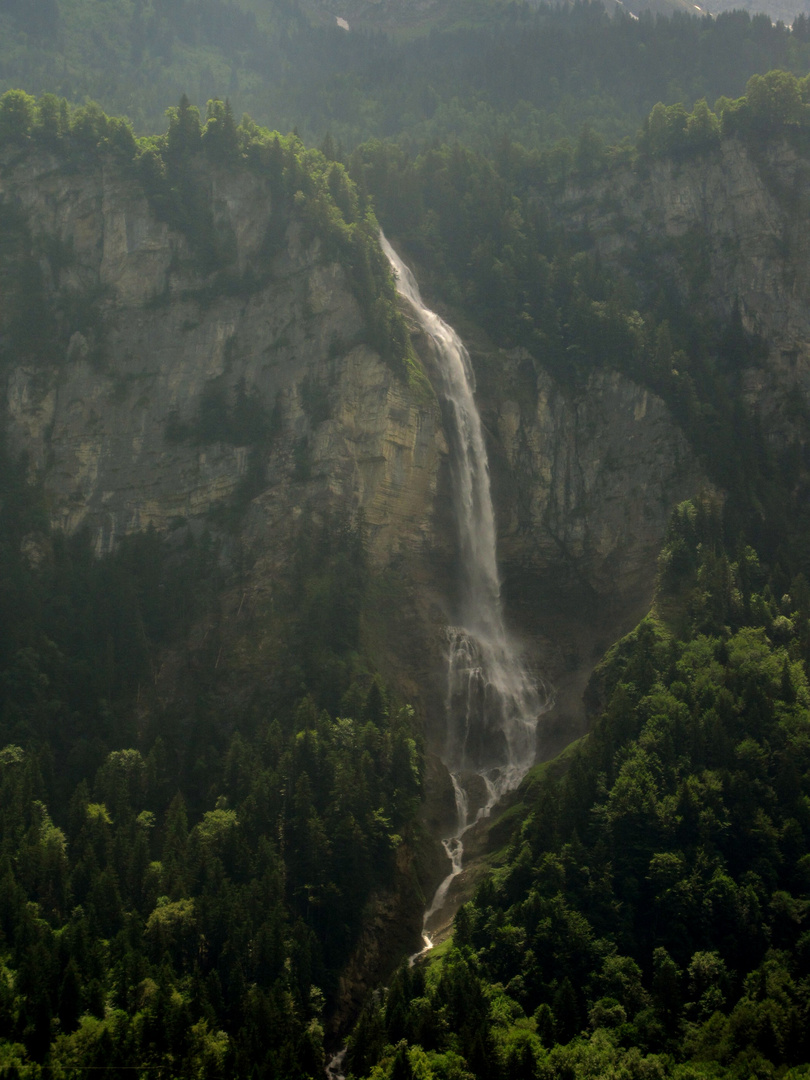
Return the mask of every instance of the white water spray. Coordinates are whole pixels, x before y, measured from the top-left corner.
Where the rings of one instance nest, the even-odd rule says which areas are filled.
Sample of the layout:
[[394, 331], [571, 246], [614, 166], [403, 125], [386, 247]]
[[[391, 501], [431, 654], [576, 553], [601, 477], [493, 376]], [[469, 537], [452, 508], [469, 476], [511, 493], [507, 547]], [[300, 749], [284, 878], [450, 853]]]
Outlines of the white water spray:
[[[456, 797], [457, 831], [443, 842], [452, 870], [442, 882], [424, 916], [423, 933], [424, 948], [414, 959], [433, 947], [429, 932], [432, 916], [442, 907], [453, 879], [462, 871], [463, 835], [475, 822], [488, 815], [498, 799], [518, 785], [534, 760], [537, 718], [547, 706], [504, 625], [497, 566], [495, 521], [490, 489], [489, 469], [481, 421], [474, 399], [474, 376], [468, 352], [454, 330], [423, 304], [415, 279], [383, 235], [380, 244], [392, 265], [399, 293], [409, 301], [435, 353], [439, 384], [437, 388], [450, 445], [450, 464], [459, 543], [460, 597], [459, 625], [448, 628], [447, 736], [444, 759], [450, 773]], [[469, 821], [465, 774], [477, 774], [484, 782], [486, 797], [474, 820]]]

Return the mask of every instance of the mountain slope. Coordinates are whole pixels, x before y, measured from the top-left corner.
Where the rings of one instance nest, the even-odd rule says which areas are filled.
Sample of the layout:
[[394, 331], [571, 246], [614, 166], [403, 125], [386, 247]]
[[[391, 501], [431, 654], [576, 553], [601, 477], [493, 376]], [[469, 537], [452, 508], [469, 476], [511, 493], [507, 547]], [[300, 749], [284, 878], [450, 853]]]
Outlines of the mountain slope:
[[[804, 752], [806, 337], [804, 83], [774, 74], [722, 112], [654, 109], [633, 160], [584, 138], [567, 162], [504, 146], [496, 161], [457, 147], [434, 147], [412, 162], [391, 145], [364, 146], [352, 159], [357, 187], [337, 161], [234, 116], [219, 102], [204, 127], [186, 100], [171, 115], [167, 135], [136, 142], [129, 128], [89, 106], [71, 113], [53, 98], [8, 94], [0, 101], [1, 357], [7, 399], [3, 490], [2, 783], [2, 1050], [13, 1067], [131, 1064], [223, 1074], [314, 1075], [322, 1068], [324, 1003], [348, 1002], [412, 946], [425, 893], [440, 874], [429, 842], [452, 818], [452, 791], [434, 756], [444, 735], [443, 635], [453, 607], [454, 542], [446, 447], [428, 353], [396, 305], [368, 194], [471, 343], [491, 457], [509, 617], [560, 694], [541, 736], [546, 756], [584, 729], [581, 689], [602, 652], [648, 608], [670, 511], [708, 475], [724, 493], [681, 510], [668, 537], [657, 619], [617, 647], [590, 686], [589, 708], [608, 717], [565, 788], [528, 786], [532, 814], [502, 882], [485, 884], [465, 929], [480, 958], [451, 958], [439, 981], [433, 1019], [420, 973], [393, 986], [382, 1017], [374, 1003], [355, 1036], [357, 1076], [381, 1059], [383, 1072], [563, 1074], [583, 1055], [631, 1068], [632, 1047], [744, 1067], [746, 1052], [778, 1066], [802, 1060], [803, 971], [767, 954], [766, 931], [798, 949], [806, 896], [794, 841], [803, 828], [801, 781], [762, 787], [752, 831], [735, 799], [749, 780]], [[740, 927], [729, 945], [688, 908], [681, 957], [671, 930], [648, 930], [648, 878], [656, 856], [663, 867], [687, 867], [698, 898], [719, 873]], [[639, 733], [660, 704], [666, 783], [632, 787]], [[656, 949], [679, 994], [726, 975], [725, 999], [685, 997], [662, 1035], [653, 961]], [[700, 813], [721, 788], [752, 849], [734, 853], [722, 828], [701, 846]], [[713, 675], [705, 695], [718, 743], [678, 755], [679, 740], [700, 740], [705, 709], [688, 689], [689, 664]], [[759, 999], [756, 980], [790, 999], [773, 1026], [757, 1006], [753, 1036], [735, 1024]], [[558, 903], [558, 849], [594, 842], [570, 871], [580, 907]], [[567, 1044], [594, 1012], [595, 1042], [543, 1056], [536, 1039]], [[576, 987], [543, 966], [546, 946], [581, 965]], [[762, 931], [748, 967], [738, 958], [740, 937], [750, 925]], [[537, 914], [544, 928], [530, 958], [520, 920]], [[649, 803], [662, 830], [649, 836], [640, 826]], [[519, 908], [538, 873], [535, 907]], [[571, 810], [557, 830], [552, 804]]]
[[687, 1077], [804, 1076], [807, 1068], [808, 952], [807, 796], [809, 735], [807, 581], [799, 575], [778, 605], [772, 598], [773, 580], [750, 547], [733, 561], [725, 549], [720, 504], [704, 498], [678, 508], [662, 556], [662, 571], [654, 614], [606, 654], [589, 692], [598, 713], [593, 733], [570, 755], [564, 777], [540, 773], [525, 780], [519, 809], [526, 818], [515, 832], [502, 868], [487, 877], [456, 917], [453, 942], [426, 972], [402, 968], [383, 999], [369, 1002], [349, 1044], [349, 1076], [460, 1075], [553, 1078], [573, 1075]]

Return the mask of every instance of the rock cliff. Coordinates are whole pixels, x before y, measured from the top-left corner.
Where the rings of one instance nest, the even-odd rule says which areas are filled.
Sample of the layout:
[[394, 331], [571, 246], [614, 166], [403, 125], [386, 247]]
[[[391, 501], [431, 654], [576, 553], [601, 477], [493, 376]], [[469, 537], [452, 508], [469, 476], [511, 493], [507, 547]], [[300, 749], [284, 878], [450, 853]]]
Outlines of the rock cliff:
[[[46, 155], [30, 155], [0, 173], [0, 197], [22, 210], [31, 238], [31, 251], [40, 254], [51, 303], [77, 296], [95, 299], [94, 322], [90, 331], [63, 326], [67, 347], [53, 359], [30, 354], [6, 375], [10, 437], [45, 481], [53, 523], [64, 529], [91, 528], [99, 553], [109, 549], [120, 534], [151, 525], [164, 532], [186, 520], [201, 519], [236, 495], [251, 469], [249, 435], [236, 432], [218, 438], [215, 423], [242, 395], [272, 428], [270, 446], [255, 467], [257, 506], [272, 514], [296, 516], [304, 503], [324, 501], [365, 513], [374, 552], [389, 558], [397, 548], [431, 541], [431, 502], [440, 448], [435, 403], [413, 394], [362, 342], [363, 319], [340, 266], [321, 257], [317, 240], [304, 241], [299, 223], [290, 223], [281, 253], [268, 260], [261, 251], [272, 212], [269, 192], [257, 176], [210, 174], [210, 196], [219, 227], [233, 238], [230, 270], [260, 269], [266, 280], [260, 287], [218, 289], [197, 269], [186, 239], [155, 218], [139, 186], [102, 166], [68, 173]], [[56, 268], [42, 250], [69, 251], [67, 264]]]
[[702, 481], [700, 467], [661, 399], [615, 372], [597, 372], [577, 392], [559, 386], [541, 367], [532, 365], [534, 394], [527, 400], [519, 395], [520, 371], [530, 360], [517, 354], [500, 358], [502, 397], [486, 400], [486, 415], [492, 435], [492, 467], [500, 522], [500, 549], [507, 602], [525, 631], [534, 635], [541, 668], [550, 673], [556, 704], [541, 722], [541, 754], [549, 757], [585, 730], [580, 698], [593, 664], [607, 645], [645, 613], [652, 599], [658, 554], [672, 507], [697, 489]]
[[[225, 265], [204, 272], [184, 236], [156, 217], [139, 184], [112, 164], [66, 165], [45, 151], [5, 149], [0, 174], [0, 199], [23, 229], [22, 259], [36, 262], [44, 302], [60, 315], [49, 345], [15, 351], [5, 373], [8, 436], [43, 482], [52, 523], [68, 532], [87, 527], [100, 554], [126, 532], [153, 526], [161, 532], [221, 527], [223, 514], [239, 505], [238, 543], [250, 552], [251, 595], [266, 592], [308, 515], [340, 514], [363, 522], [373, 566], [393, 570], [407, 583], [397, 617], [388, 619], [390, 666], [410, 694], [420, 696], [434, 746], [441, 742], [441, 625], [452, 616], [453, 524], [448, 508], [447, 452], [438, 405], [430, 393], [398, 376], [367, 344], [363, 316], [343, 269], [293, 217], [270, 255], [265, 239], [274, 211], [268, 186], [259, 175], [209, 168], [206, 190], [219, 235], [227, 238]], [[658, 546], [672, 505], [692, 491], [699, 479], [695, 461], [660, 400], [616, 373], [598, 373], [576, 394], [557, 385], [538, 358], [481, 347], [474, 354], [489, 439], [507, 599], [549, 682], [564, 689], [549, 752], [581, 731], [578, 693], [596, 654], [633, 621], [650, 598]], [[258, 417], [264, 438], [250, 436]]]
[[[121, 534], [152, 525], [165, 535], [186, 528], [221, 527], [222, 515], [239, 504], [238, 543], [251, 552], [252, 594], [266, 592], [308, 514], [362, 517], [373, 564], [406, 582], [395, 618], [385, 619], [390, 667], [410, 696], [420, 697], [434, 747], [442, 743], [441, 626], [451, 617], [454, 538], [440, 412], [429, 392], [402, 379], [368, 344], [364, 317], [342, 268], [294, 217], [269, 254], [265, 239], [275, 208], [262, 176], [211, 166], [206, 191], [219, 233], [227, 239], [225, 265], [204, 271], [184, 235], [156, 216], [139, 183], [112, 163], [70, 164], [41, 149], [4, 148], [0, 165], [0, 203], [24, 240], [11, 268], [34, 265], [45, 310], [57, 312], [50, 338], [5, 353], [6, 431], [44, 485], [51, 522], [61, 530], [90, 529], [98, 552], [109, 550]], [[651, 596], [658, 548], [671, 507], [701, 483], [700, 468], [661, 400], [616, 372], [598, 371], [578, 389], [559, 385], [537, 358], [474, 339], [472, 349], [489, 446], [505, 593], [511, 621], [525, 633], [540, 670], [557, 690], [557, 708], [546, 720], [548, 754], [582, 731], [581, 689], [596, 655], [642, 613]], [[796, 438], [810, 383], [810, 327], [804, 203], [807, 163], [786, 143], [758, 153], [731, 139], [705, 155], [623, 170], [565, 190], [559, 212], [571, 229], [585, 230], [604, 258], [626, 271], [643, 255], [647, 277], [727, 319], [737, 304], [745, 325], [768, 342], [768, 360], [741, 372], [750, 402], [760, 410], [772, 441]], [[240, 399], [262, 422], [263, 438], [217, 433], [216, 420], [235, 418]], [[10, 316], [8, 291], [1, 314], [6, 338]]]
[[805, 428], [798, 401], [806, 401], [810, 388], [810, 277], [808, 270], [807, 191], [810, 169], [807, 156], [788, 139], [754, 143], [728, 138], [706, 152], [682, 159], [666, 158], [637, 169], [615, 169], [601, 178], [567, 188], [560, 207], [562, 218], [571, 229], [585, 230], [604, 258], [642, 280], [648, 292], [666, 287], [680, 302], [727, 320], [737, 306], [746, 329], [762, 336], [769, 350], [766, 362], [741, 373], [750, 405], [760, 413], [770, 441], [804, 440]]

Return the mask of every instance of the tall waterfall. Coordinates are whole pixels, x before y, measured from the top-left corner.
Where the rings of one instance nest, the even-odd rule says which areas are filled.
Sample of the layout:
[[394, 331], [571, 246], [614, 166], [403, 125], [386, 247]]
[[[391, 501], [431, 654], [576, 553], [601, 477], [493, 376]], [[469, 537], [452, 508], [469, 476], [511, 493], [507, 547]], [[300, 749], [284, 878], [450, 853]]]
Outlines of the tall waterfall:
[[447, 735], [444, 756], [456, 792], [457, 832], [443, 842], [453, 869], [440, 886], [425, 916], [426, 948], [431, 947], [427, 932], [432, 914], [441, 907], [453, 878], [461, 871], [463, 852], [462, 835], [475, 821], [469, 821], [465, 779], [476, 773], [484, 782], [486, 797], [477, 817], [485, 816], [506, 792], [516, 787], [534, 760], [537, 719], [545, 705], [517, 647], [505, 629], [497, 566], [496, 535], [487, 457], [481, 421], [474, 399], [474, 376], [468, 352], [454, 330], [423, 304], [415, 278], [382, 235], [381, 244], [392, 266], [399, 293], [409, 301], [435, 353], [439, 384], [437, 388], [449, 443], [453, 498], [457, 522], [461, 583], [457, 626], [448, 627]]

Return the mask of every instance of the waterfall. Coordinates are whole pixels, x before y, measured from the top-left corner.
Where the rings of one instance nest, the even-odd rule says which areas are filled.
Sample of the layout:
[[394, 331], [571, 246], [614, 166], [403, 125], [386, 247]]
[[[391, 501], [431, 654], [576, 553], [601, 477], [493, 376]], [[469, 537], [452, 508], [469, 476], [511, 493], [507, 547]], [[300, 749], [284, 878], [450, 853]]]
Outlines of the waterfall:
[[[444, 761], [450, 773], [456, 796], [457, 824], [455, 833], [443, 841], [452, 870], [440, 885], [424, 916], [424, 951], [430, 948], [429, 921], [443, 903], [454, 877], [462, 870], [463, 835], [478, 819], [487, 816], [497, 801], [518, 784], [534, 760], [537, 718], [546, 705], [504, 623], [497, 566], [496, 534], [487, 456], [481, 421], [474, 399], [474, 375], [467, 350], [453, 329], [423, 304], [416, 280], [382, 234], [381, 245], [391, 264], [399, 293], [409, 301], [435, 353], [438, 382], [437, 390], [449, 443], [452, 488], [458, 535], [460, 584], [458, 624], [448, 628], [447, 727]], [[483, 779], [486, 797], [473, 822], [468, 820], [468, 799], [464, 784], [471, 773]]]

